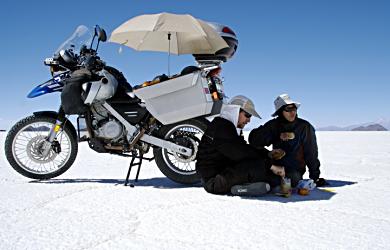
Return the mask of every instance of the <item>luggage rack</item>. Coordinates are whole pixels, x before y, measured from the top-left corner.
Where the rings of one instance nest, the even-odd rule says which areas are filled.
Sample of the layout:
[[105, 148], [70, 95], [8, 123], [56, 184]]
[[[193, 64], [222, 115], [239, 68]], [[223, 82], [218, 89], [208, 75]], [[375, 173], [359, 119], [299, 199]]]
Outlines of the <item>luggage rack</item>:
[[222, 60], [214, 59], [200, 59], [196, 60], [197, 63], [199, 68], [204, 68], [212, 66], [220, 66], [223, 62]]

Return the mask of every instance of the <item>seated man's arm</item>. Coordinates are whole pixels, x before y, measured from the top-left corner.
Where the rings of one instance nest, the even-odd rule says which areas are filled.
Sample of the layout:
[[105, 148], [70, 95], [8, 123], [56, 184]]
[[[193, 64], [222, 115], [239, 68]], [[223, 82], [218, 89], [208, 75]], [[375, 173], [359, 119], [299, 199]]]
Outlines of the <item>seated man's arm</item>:
[[272, 144], [273, 136], [273, 124], [271, 120], [263, 125], [259, 126], [258, 128], [254, 129], [250, 132], [248, 140], [249, 140], [249, 144], [257, 148], [262, 148], [266, 146], [268, 146]]

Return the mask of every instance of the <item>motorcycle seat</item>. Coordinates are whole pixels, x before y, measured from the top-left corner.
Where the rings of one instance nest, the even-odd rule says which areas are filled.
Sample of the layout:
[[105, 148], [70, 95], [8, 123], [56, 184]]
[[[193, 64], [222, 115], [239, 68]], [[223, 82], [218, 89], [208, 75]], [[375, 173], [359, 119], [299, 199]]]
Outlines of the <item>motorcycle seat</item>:
[[182, 70], [180, 75], [182, 76], [185, 75], [195, 72], [195, 71], [199, 71], [200, 69], [199, 67], [195, 66], [188, 66], [186, 67]]

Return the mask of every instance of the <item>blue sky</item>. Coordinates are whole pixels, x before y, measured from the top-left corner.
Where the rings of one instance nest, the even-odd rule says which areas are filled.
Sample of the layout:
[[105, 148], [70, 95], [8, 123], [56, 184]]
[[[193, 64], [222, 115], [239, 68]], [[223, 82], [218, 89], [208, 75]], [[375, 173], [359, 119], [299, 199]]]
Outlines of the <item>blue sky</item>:
[[[198, 0], [194, 1], [172, 0], [112, 1], [101, 3], [97, 1], [31, 1], [5, 0], [0, 10], [1, 36], [0, 45], [1, 64], [0, 119], [0, 128], [8, 128], [11, 124], [37, 110], [57, 110], [59, 103], [59, 93], [31, 99], [25, 97], [34, 86], [50, 78], [49, 70], [43, 63], [44, 58], [49, 57], [80, 23], [91, 26], [98, 24], [110, 32], [123, 22], [136, 15], [164, 12], [192, 15], [200, 19], [226, 24], [236, 32], [239, 40], [239, 47], [235, 57], [223, 65], [223, 75], [225, 79], [225, 91], [228, 96], [243, 94], [253, 99], [257, 109], [264, 119], [252, 121], [252, 127], [267, 122], [273, 112], [273, 101], [278, 94], [287, 93], [302, 104], [298, 114], [318, 127], [332, 125], [343, 126], [374, 121], [380, 118], [390, 118], [389, 100], [390, 84], [390, 2], [377, 0], [367, 1], [352, 0], [282, 1], [210, 1]], [[134, 51], [127, 47], [118, 55], [118, 45], [107, 43], [100, 46], [100, 55], [107, 63], [121, 70], [132, 85], [141, 83], [167, 71], [167, 55], [163, 53]], [[171, 56], [171, 72], [178, 72], [185, 66], [195, 64], [191, 55]]]

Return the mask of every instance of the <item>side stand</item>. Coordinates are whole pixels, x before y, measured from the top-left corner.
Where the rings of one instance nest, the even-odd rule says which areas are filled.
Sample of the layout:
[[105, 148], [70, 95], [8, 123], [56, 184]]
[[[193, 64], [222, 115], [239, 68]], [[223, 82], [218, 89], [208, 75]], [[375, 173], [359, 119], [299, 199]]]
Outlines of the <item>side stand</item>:
[[[130, 187], [134, 187], [134, 183], [131, 183], [129, 184], [129, 178], [132, 168], [132, 167], [136, 166], [138, 167], [137, 170], [136, 179], [135, 177], [134, 182], [138, 182], [138, 179], [142, 163], [143, 159], [151, 161], [155, 158], [144, 158], [142, 152], [139, 156], [135, 155], [130, 156], [132, 157], [127, 174], [124, 185], [125, 186], [129, 185]], [[138, 159], [138, 162], [135, 162], [136, 159]]]
[[[136, 177], [134, 181], [134, 182], [138, 182], [138, 179], [143, 158], [143, 154], [140, 154], [140, 156], [137, 156], [133, 155], [130, 163], [128, 171], [124, 185], [127, 186], [128, 182], [129, 182], [129, 178], [131, 170], [133, 166], [138, 166]], [[134, 187], [134, 184], [132, 183], [130, 183], [129, 187]], [[137, 158], [140, 160], [137, 162], [135, 162], [136, 157]]]

